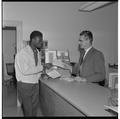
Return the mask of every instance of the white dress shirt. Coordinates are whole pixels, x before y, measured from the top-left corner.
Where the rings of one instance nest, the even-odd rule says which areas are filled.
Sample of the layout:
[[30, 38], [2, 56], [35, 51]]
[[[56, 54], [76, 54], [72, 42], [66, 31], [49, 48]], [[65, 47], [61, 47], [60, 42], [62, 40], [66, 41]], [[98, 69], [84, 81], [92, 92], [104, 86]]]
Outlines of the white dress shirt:
[[36, 67], [35, 63], [34, 54], [32, 48], [28, 45], [24, 48], [18, 53], [17, 54], [15, 58], [15, 68], [17, 81], [20, 81], [26, 83], [30, 83], [34, 84], [39, 82], [38, 81], [41, 75], [41, 71], [43, 70], [43, 66], [41, 65], [41, 61], [40, 52], [38, 51], [37, 50], [38, 54], [38, 63]]
[[85, 49], [85, 53], [83, 59], [84, 59], [89, 50], [93, 47], [91, 45], [86, 51]]

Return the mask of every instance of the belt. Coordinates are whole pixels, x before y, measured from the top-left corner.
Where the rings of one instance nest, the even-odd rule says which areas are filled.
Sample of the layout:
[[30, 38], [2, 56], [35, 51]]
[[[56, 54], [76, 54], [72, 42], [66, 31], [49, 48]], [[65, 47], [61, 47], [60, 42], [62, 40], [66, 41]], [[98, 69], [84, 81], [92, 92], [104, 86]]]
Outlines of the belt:
[[40, 83], [30, 83], [19, 81], [16, 82], [18, 83], [22, 83], [24, 84], [35, 85]]

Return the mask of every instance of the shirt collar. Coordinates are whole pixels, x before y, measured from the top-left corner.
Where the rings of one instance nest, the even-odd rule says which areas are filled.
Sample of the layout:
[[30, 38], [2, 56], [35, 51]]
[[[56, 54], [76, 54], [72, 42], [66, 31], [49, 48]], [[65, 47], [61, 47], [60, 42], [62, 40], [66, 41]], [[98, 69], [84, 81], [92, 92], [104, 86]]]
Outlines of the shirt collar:
[[[33, 56], [34, 54], [34, 53], [31, 47], [30, 46], [29, 44], [27, 47], [27, 48], [30, 54], [32, 53]], [[39, 50], [37, 49], [38, 54], [39, 52]]]
[[91, 45], [89, 48], [85, 50], [85, 54], [86, 53], [93, 47]]

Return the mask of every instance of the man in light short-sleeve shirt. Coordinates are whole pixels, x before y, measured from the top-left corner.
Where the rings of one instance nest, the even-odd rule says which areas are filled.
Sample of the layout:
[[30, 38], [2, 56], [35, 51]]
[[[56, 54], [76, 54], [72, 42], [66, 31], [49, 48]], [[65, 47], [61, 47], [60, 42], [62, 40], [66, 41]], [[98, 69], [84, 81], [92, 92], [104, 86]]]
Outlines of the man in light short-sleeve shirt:
[[22, 104], [22, 108], [23, 110], [24, 116], [36, 116], [37, 114], [37, 110], [39, 102], [39, 88], [38, 81], [40, 78], [43, 68], [43, 66], [41, 64], [41, 60], [40, 53], [38, 49], [42, 48], [43, 36], [43, 34], [41, 32], [37, 31], [33, 31], [30, 36], [30, 40], [29, 45], [28, 45], [19, 52], [17, 54], [15, 58], [15, 67], [17, 82], [18, 95]]

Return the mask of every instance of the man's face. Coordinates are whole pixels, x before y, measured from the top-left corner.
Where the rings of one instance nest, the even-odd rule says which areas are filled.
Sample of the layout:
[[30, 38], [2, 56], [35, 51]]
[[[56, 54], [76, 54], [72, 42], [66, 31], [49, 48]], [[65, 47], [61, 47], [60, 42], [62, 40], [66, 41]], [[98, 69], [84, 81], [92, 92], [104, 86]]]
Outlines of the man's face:
[[80, 48], [82, 48], [86, 49], [90, 44], [90, 42], [88, 38], [87, 38], [83, 35], [81, 36], [79, 36], [79, 42]]
[[40, 36], [38, 36], [34, 38], [33, 41], [35, 47], [39, 49], [43, 48], [42, 47], [43, 42], [43, 38]]

